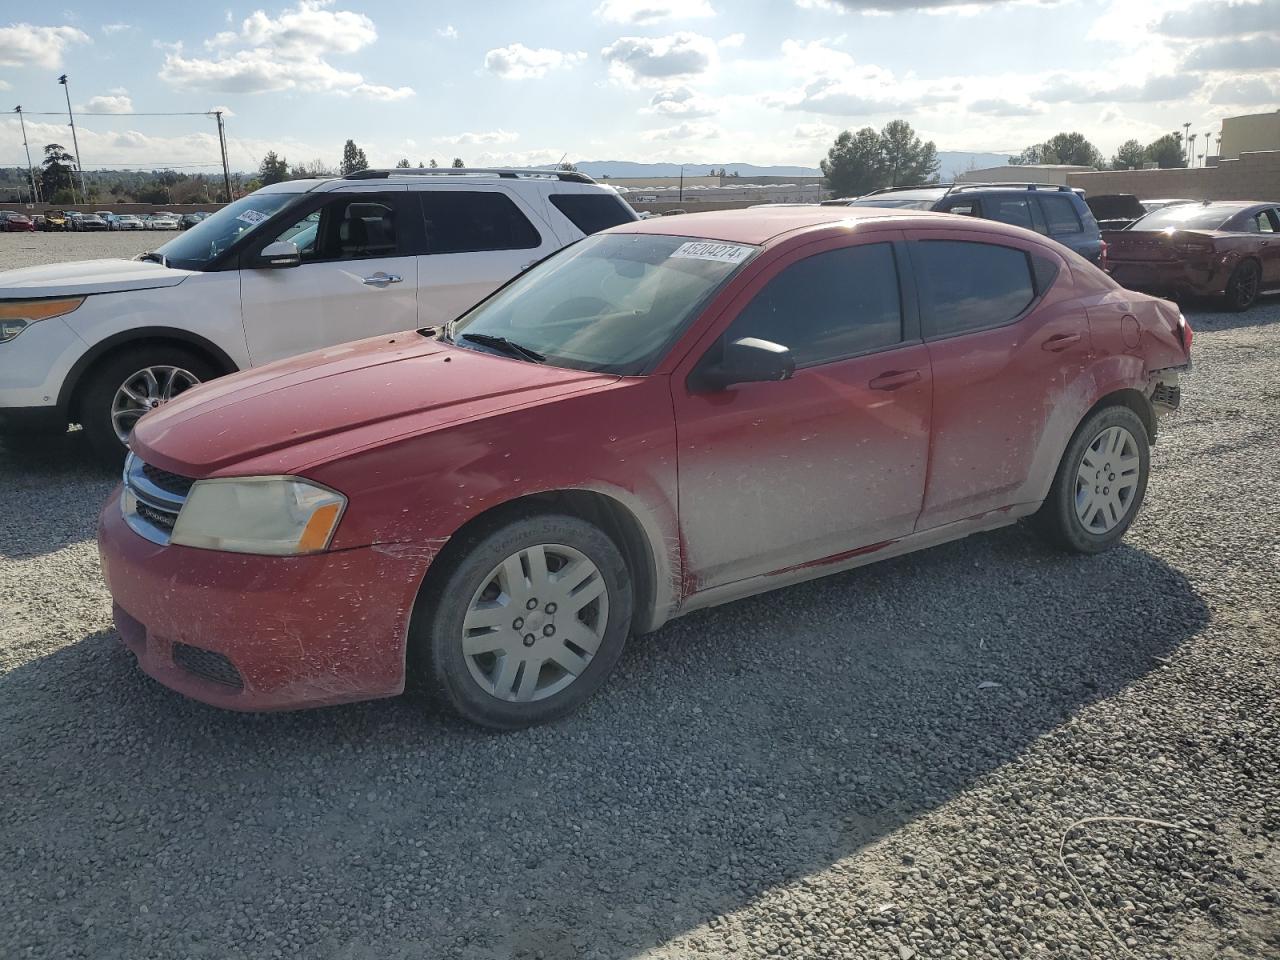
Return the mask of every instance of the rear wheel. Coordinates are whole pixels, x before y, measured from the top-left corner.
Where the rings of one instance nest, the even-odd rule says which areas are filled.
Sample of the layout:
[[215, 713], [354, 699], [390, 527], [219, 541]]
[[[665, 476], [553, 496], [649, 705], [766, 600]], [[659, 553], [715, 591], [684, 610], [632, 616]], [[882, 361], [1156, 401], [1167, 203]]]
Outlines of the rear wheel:
[[410, 635], [411, 665], [457, 713], [477, 724], [498, 729], [516, 729], [557, 719], [576, 709], [602, 686], [621, 655], [632, 620], [632, 585], [623, 557], [610, 537], [588, 522], [566, 515], [540, 514], [509, 522], [463, 545], [461, 553], [419, 601]]
[[129, 349], [103, 360], [89, 375], [81, 397], [78, 415], [86, 436], [98, 459], [108, 468], [118, 469], [123, 461], [129, 437], [138, 419], [147, 412], [160, 406], [194, 386], [219, 374], [206, 359], [187, 349], [161, 344]]
[[1036, 525], [1052, 542], [1066, 549], [1083, 553], [1098, 553], [1110, 547], [1122, 538], [1136, 516], [1145, 494], [1149, 471], [1149, 440], [1143, 421], [1129, 407], [1113, 406], [1094, 411], [1078, 428], [1064, 454], [1048, 497], [1035, 517]]
[[1261, 286], [1261, 274], [1258, 262], [1251, 260], [1246, 260], [1238, 265], [1232, 273], [1228, 281], [1224, 297], [1227, 308], [1234, 311], [1243, 311], [1252, 306], [1257, 299]]

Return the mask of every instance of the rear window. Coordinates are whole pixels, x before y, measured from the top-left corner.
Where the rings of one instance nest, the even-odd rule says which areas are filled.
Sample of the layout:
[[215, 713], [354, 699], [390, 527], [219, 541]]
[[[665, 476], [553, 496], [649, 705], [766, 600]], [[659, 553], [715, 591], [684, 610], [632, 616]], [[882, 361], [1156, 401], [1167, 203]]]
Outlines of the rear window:
[[536, 229], [508, 196], [500, 192], [436, 190], [420, 192], [426, 235], [426, 249], [429, 254], [441, 254], [506, 250], [531, 249], [541, 245], [541, 238]]
[[1019, 197], [982, 197], [982, 208], [987, 218], [1001, 222], [1029, 229], [1033, 228], [1030, 203], [1025, 196]]
[[551, 204], [585, 235], [590, 235], [616, 225], [637, 220], [636, 215], [620, 198], [611, 194], [595, 193], [552, 193], [550, 197]]
[[1156, 210], [1137, 221], [1130, 229], [1156, 231], [1166, 229], [1203, 229], [1212, 230], [1221, 228], [1229, 219], [1239, 212], [1240, 207], [1209, 204], [1179, 204]]
[[1084, 229], [1079, 215], [1072, 200], [1064, 196], [1047, 195], [1039, 198], [1047, 223], [1050, 237], [1080, 232]]
[[[913, 243], [913, 257], [930, 326], [930, 336], [943, 337], [1002, 325], [1015, 319], [1036, 299], [1036, 290], [1029, 257], [1023, 250], [982, 242], [939, 240], [925, 240]], [[1043, 277], [1041, 282], [1052, 282], [1052, 277]]]

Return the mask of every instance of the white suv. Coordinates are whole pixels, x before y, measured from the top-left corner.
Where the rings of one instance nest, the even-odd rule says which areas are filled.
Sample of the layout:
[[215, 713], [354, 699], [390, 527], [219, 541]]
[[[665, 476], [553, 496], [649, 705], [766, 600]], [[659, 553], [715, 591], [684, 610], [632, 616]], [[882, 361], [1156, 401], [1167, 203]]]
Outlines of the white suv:
[[0, 271], [0, 433], [59, 430], [77, 421], [102, 459], [118, 464], [137, 417], [200, 381], [344, 341], [447, 322], [526, 268], [585, 235], [637, 217], [616, 192], [577, 172], [448, 169], [442, 170], [367, 170], [339, 179], [298, 180], [275, 184], [242, 198], [136, 260], [101, 260]]

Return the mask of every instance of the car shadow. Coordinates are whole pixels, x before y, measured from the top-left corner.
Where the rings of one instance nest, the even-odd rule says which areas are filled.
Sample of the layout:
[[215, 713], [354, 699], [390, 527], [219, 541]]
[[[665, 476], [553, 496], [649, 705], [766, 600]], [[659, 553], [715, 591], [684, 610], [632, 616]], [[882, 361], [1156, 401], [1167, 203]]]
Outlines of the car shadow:
[[214, 945], [231, 929], [283, 928], [289, 916], [268, 905], [293, 902], [326, 925], [312, 955], [389, 958], [435, 956], [522, 957], [632, 956], [848, 857], [1014, 759], [1078, 712], [1143, 678], [1207, 622], [1210, 610], [1182, 574], [1151, 554], [1126, 545], [1093, 559], [1051, 553], [1026, 529], [1015, 527], [691, 615], [630, 644], [613, 681], [585, 709], [554, 725], [502, 736], [474, 729], [437, 711], [420, 696], [294, 714], [240, 715], [192, 703], [145, 678], [108, 629], [0, 675], [0, 728], [14, 734], [1, 745], [7, 827], [0, 835], [0, 899], [39, 906], [42, 930], [78, 930], [87, 919], [120, 948], [162, 928]]
[[[53, 436], [24, 438], [16, 443], [0, 438], [0, 487], [9, 499], [5, 510], [7, 522], [0, 524], [0, 557], [18, 559], [43, 555], [92, 538], [96, 535], [96, 522], [100, 507], [120, 478], [98, 464], [91, 452], [82, 431], [77, 429]], [[39, 526], [33, 525], [32, 518], [40, 518]]]
[[1194, 332], [1224, 331], [1280, 323], [1280, 291], [1261, 295], [1252, 307], [1240, 312], [1224, 310], [1220, 302], [1202, 299], [1189, 299], [1182, 303], [1182, 308]]

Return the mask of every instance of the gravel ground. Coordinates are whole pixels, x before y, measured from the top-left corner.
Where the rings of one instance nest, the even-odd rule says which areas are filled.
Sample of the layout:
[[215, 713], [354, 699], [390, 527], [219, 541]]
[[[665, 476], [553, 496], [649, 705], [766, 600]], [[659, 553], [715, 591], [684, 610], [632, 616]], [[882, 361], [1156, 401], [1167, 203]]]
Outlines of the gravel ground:
[[[91, 469], [75, 432], [33, 453], [0, 452], [0, 719], [0, 952], [7, 957], [178, 958], [677, 958], [743, 956], [874, 958], [1263, 958], [1280, 956], [1280, 573], [1276, 500], [1280, 455], [1280, 304], [1273, 299], [1241, 317], [1194, 310], [1197, 372], [1184, 384], [1184, 414], [1164, 424], [1145, 509], [1123, 547], [1090, 560], [1053, 553], [1020, 526], [691, 616], [631, 645], [613, 682], [583, 711], [554, 726], [498, 737], [454, 722], [418, 697], [288, 715], [237, 716], [187, 701], [142, 676], [114, 636], [92, 537], [95, 513], [112, 482]], [[76, 237], [104, 253], [140, 250], [151, 235]], [[0, 237], [0, 252], [61, 250], [63, 237]], [[1170, 824], [1088, 819], [1143, 817]]]

